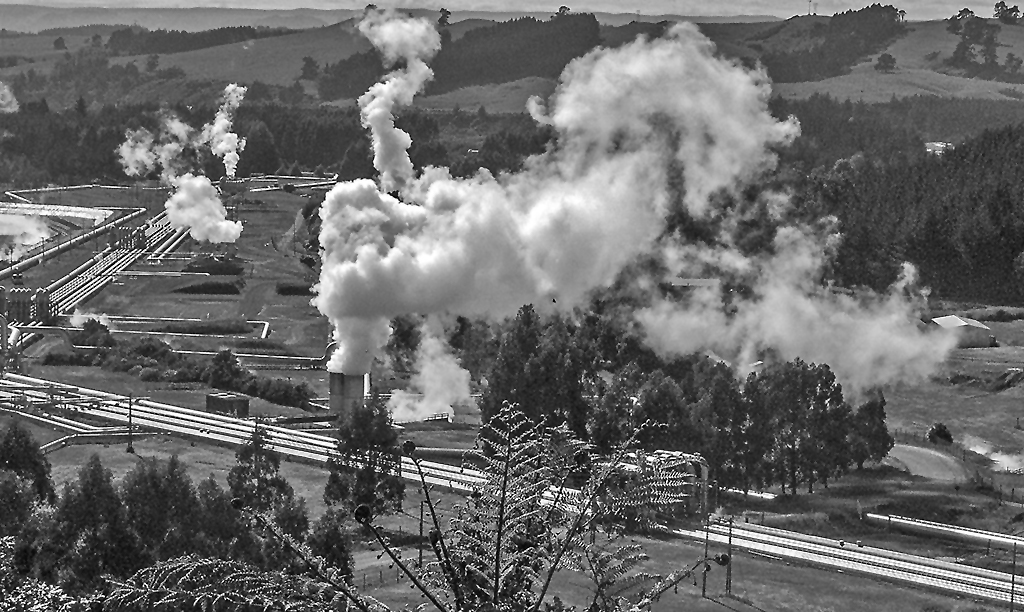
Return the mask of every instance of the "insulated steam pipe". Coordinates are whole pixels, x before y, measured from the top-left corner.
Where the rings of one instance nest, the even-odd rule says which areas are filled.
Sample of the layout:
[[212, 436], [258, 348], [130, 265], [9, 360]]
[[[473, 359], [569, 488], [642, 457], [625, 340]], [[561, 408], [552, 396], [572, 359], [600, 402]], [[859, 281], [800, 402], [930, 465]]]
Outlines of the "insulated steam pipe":
[[94, 238], [122, 225], [146, 212], [146, 208], [139, 208], [120, 218], [105, 223], [98, 227], [29, 258], [19, 262], [0, 271], [0, 281], [16, 273], [21, 272], [55, 256], [74, 248]]

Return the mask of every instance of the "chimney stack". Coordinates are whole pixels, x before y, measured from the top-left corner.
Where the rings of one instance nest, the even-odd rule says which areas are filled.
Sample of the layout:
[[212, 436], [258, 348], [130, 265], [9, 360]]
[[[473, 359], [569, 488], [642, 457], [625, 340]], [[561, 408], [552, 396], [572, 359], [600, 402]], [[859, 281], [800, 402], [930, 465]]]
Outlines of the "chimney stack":
[[369, 385], [369, 374], [363, 374], [352, 375], [341, 373], [329, 372], [329, 379], [330, 394], [329, 401], [330, 413], [347, 421], [351, 416], [355, 408], [364, 404]]

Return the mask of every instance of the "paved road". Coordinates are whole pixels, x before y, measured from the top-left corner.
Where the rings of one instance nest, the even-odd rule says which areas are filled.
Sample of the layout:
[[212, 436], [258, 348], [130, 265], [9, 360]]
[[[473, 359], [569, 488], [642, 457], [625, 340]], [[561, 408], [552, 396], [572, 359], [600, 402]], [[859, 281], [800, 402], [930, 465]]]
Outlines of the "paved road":
[[889, 454], [888, 458], [908, 470], [911, 474], [939, 481], [950, 482], [963, 481], [969, 479], [969, 473], [961, 461], [941, 452], [931, 449], [900, 444], [896, 444]]

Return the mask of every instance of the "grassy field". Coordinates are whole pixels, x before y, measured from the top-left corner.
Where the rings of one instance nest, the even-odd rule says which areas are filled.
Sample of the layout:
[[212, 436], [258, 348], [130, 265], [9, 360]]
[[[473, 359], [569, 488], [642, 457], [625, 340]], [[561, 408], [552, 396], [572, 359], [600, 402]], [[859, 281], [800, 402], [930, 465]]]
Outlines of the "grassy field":
[[421, 108], [450, 110], [457, 107], [464, 111], [472, 112], [481, 107], [490, 113], [521, 113], [526, 112], [527, 99], [535, 95], [545, 99], [554, 92], [556, 84], [554, 80], [537, 77], [529, 77], [524, 79], [506, 83], [465, 87], [445, 94], [419, 97], [414, 100], [414, 106]]

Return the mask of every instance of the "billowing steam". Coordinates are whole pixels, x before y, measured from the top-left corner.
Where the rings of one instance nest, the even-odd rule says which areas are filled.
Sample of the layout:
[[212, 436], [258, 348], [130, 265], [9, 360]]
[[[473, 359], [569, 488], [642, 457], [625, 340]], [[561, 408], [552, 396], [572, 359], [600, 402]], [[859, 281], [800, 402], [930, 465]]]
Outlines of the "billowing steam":
[[16, 260], [20, 259], [30, 248], [49, 238], [52, 234], [51, 230], [41, 218], [37, 216], [16, 215], [0, 213], [0, 255], [5, 259], [10, 258]]
[[799, 357], [807, 362], [828, 363], [848, 394], [855, 396], [873, 387], [899, 381], [923, 379], [936, 370], [956, 343], [956, 337], [948, 334], [923, 334], [914, 323], [917, 319], [913, 303], [903, 295], [913, 291], [917, 273], [909, 263], [887, 295], [848, 296], [816, 284], [827, 261], [829, 234], [802, 227], [782, 227], [775, 239], [775, 254], [762, 261], [753, 261], [734, 251], [716, 252], [711, 269], [734, 278], [748, 279], [753, 291], [749, 297], [733, 296], [728, 311], [719, 288], [696, 289], [691, 299], [683, 302], [662, 300], [635, 315], [646, 330], [649, 345], [662, 355], [681, 355], [707, 349], [731, 358], [741, 371], [769, 349], [785, 361]]
[[371, 10], [358, 25], [359, 29], [382, 54], [387, 65], [391, 66], [404, 59], [405, 67], [388, 74], [383, 81], [372, 86], [359, 100], [363, 127], [371, 129], [374, 151], [374, 165], [380, 174], [381, 187], [387, 193], [401, 188], [414, 176], [413, 167], [407, 152], [412, 143], [409, 134], [395, 126], [393, 111], [396, 105], [410, 105], [415, 95], [434, 74], [426, 63], [440, 48], [440, 36], [430, 22], [387, 11]]
[[417, 365], [416, 372], [410, 380], [410, 392], [399, 390], [394, 391], [388, 403], [394, 420], [398, 421], [415, 420], [441, 413], [451, 414], [453, 405], [470, 403], [470, 373], [462, 368], [445, 341], [424, 328], [416, 357]]
[[143, 176], [160, 168], [162, 182], [177, 189], [165, 205], [171, 225], [176, 228], [188, 228], [193, 239], [219, 243], [236, 241], [242, 230], [241, 222], [229, 222], [218, 191], [207, 177], [195, 173], [193, 160], [187, 159], [186, 150], [209, 147], [212, 153], [223, 159], [227, 176], [234, 177], [240, 153], [246, 142], [231, 132], [234, 114], [244, 98], [246, 88], [231, 83], [225, 90], [221, 105], [213, 121], [198, 131], [169, 113], [162, 117], [161, 128], [157, 136], [145, 128], [126, 132], [126, 139], [117, 150], [127, 176]]
[[210, 146], [212, 153], [223, 159], [227, 177], [234, 178], [239, 158], [239, 153], [245, 148], [245, 139], [232, 132], [233, 116], [242, 102], [247, 88], [234, 84], [229, 84], [225, 90], [221, 106], [212, 122], [204, 126], [201, 136], [201, 142]]
[[0, 81], [0, 113], [15, 113], [19, 111], [20, 106], [12, 90], [4, 83]]
[[226, 211], [220, 200], [218, 192], [206, 176], [195, 176], [188, 173], [175, 180], [176, 191], [165, 204], [167, 215], [173, 228], [188, 228], [190, 236], [195, 240], [216, 243], [233, 243], [239, 238], [243, 225], [237, 221], [226, 220]]
[[96, 313], [86, 312], [76, 308], [74, 312], [69, 318], [69, 322], [72, 327], [83, 328], [86, 322], [92, 320], [96, 320], [109, 329], [112, 328], [110, 320], [107, 315], [100, 313]]
[[161, 127], [158, 136], [144, 128], [126, 132], [126, 139], [118, 148], [119, 158], [126, 174], [130, 176], [145, 176], [160, 167], [161, 177], [164, 184], [173, 185], [177, 177], [189, 170], [191, 163], [184, 158], [185, 149], [197, 142], [193, 128], [173, 115], [166, 113], [161, 117]]
[[[733, 358], [752, 358], [766, 350], [832, 364], [842, 382], [856, 386], [914, 377], [929, 371], [950, 346], [918, 332], [906, 302], [896, 293], [862, 302], [824, 292], [818, 283], [829, 236], [804, 227], [784, 227], [777, 234], [774, 255], [765, 262], [741, 256], [736, 249], [688, 243], [682, 236], [664, 234], [671, 211], [735, 227], [735, 210], [717, 204], [721, 191], [734, 192], [776, 164], [769, 147], [790, 142], [799, 131], [795, 121], [778, 122], [765, 107], [771, 89], [765, 75], [714, 56], [713, 45], [690, 24], [678, 24], [659, 40], [639, 40], [616, 49], [598, 49], [568, 65], [547, 109], [533, 100], [530, 113], [556, 130], [556, 143], [548, 152], [527, 161], [523, 172], [495, 177], [483, 169], [471, 179], [453, 179], [445, 168], [427, 168], [418, 178], [411, 174], [406, 145], [390, 147], [393, 125], [388, 105], [384, 121], [366, 121], [373, 133], [379, 184], [367, 179], [341, 183], [330, 192], [321, 210], [322, 270], [313, 304], [331, 320], [339, 346], [328, 366], [331, 371], [362, 374], [387, 342], [392, 317], [412, 313], [504, 318], [528, 302], [543, 311], [566, 310], [586, 303], [593, 289], [609, 286], [638, 257], [654, 258], [676, 274], [718, 273], [739, 275], [755, 289], [734, 314], [725, 310], [719, 294], [699, 293], [685, 305], [659, 301], [638, 316], [655, 346], [665, 353], [711, 349]], [[432, 47], [409, 34], [406, 62], [428, 56]], [[645, 291], [663, 278], [636, 278], [635, 287]], [[408, 76], [400, 70], [370, 92]], [[770, 210], [783, 208], [784, 196], [773, 195]]]

